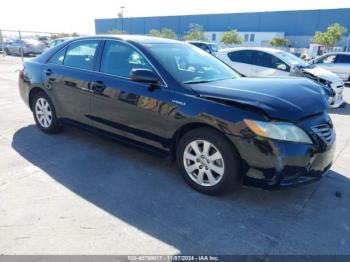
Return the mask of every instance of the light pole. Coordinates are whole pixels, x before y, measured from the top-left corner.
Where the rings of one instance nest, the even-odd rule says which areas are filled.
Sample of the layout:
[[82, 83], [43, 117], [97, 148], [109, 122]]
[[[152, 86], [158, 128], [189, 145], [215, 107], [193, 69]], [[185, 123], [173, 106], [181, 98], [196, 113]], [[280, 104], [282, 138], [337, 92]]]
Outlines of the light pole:
[[125, 6], [121, 6], [120, 9], [119, 16], [121, 19], [121, 25], [122, 23], [121, 27], [122, 35], [124, 32], [124, 20], [123, 22], [124, 18], [124, 10]]

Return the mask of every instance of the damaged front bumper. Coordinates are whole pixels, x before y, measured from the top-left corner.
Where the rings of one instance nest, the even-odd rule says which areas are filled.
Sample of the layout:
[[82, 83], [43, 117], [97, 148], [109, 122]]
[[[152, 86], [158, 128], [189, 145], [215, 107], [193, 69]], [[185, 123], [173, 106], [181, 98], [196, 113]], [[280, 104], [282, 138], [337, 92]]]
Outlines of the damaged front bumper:
[[313, 144], [307, 144], [276, 140], [258, 137], [244, 139], [230, 135], [229, 138], [239, 151], [242, 161], [243, 180], [244, 184], [252, 185], [270, 189], [274, 189], [298, 185], [313, 182], [318, 180], [331, 168], [333, 160], [335, 148], [335, 132], [331, 122], [319, 121], [324, 116], [319, 116], [312, 120], [301, 124], [304, 130], [309, 134], [313, 141]]
[[329, 98], [329, 107], [332, 108], [337, 108], [341, 106], [346, 102], [343, 95], [344, 89], [344, 85], [333, 86], [332, 88], [334, 92], [334, 96], [330, 97]]

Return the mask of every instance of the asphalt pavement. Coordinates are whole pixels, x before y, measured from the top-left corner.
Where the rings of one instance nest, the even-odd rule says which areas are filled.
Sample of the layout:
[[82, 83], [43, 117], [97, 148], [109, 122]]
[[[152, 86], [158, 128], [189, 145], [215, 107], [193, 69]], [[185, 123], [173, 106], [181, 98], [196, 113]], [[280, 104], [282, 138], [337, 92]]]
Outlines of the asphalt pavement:
[[[184, 183], [175, 166], [158, 157], [75, 128], [65, 128], [63, 133], [56, 135], [45, 135], [35, 127], [32, 114], [19, 97], [17, 79], [20, 57], [0, 57], [0, 254], [203, 254], [309, 254], [350, 254], [350, 105], [341, 109], [331, 109], [330, 113], [337, 132], [337, 151], [333, 167], [320, 182], [280, 191], [265, 191], [261, 189], [243, 187], [225, 196], [211, 197], [195, 192]], [[350, 102], [350, 87], [345, 92], [346, 99]]]

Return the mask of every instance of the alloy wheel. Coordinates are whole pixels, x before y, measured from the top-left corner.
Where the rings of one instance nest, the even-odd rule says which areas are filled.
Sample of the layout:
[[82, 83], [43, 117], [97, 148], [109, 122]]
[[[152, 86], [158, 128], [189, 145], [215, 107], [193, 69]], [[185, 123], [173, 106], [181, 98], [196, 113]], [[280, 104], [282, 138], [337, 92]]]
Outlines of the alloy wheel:
[[52, 122], [52, 111], [50, 105], [50, 104], [45, 98], [41, 97], [37, 99], [35, 106], [35, 113], [38, 121], [40, 125], [44, 128], [48, 128], [51, 126]]
[[194, 140], [186, 146], [183, 157], [183, 161], [185, 169], [188, 175], [193, 181], [199, 185], [203, 186], [210, 187], [214, 186], [220, 182], [225, 172], [225, 168], [224, 161], [223, 157], [220, 151], [211, 143], [205, 140]]

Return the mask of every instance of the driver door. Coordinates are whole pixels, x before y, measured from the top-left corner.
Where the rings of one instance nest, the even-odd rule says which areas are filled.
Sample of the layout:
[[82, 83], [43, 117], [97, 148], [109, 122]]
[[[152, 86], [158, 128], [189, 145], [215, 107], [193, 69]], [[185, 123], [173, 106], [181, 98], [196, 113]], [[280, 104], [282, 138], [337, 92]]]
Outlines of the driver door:
[[152, 89], [149, 84], [132, 81], [130, 75], [132, 69], [149, 69], [154, 71], [154, 69], [143, 55], [131, 45], [118, 40], [106, 40], [104, 46], [101, 57], [99, 72], [95, 76], [95, 78], [91, 84], [92, 89], [91, 112], [89, 117], [92, 121], [94, 126], [99, 129], [159, 148], [163, 149], [169, 124], [168, 113], [172, 106], [169, 102], [169, 90], [165, 83]]
[[290, 72], [290, 67], [277, 57], [265, 52], [259, 51], [255, 51], [256, 54], [255, 57], [254, 75], [257, 77], [282, 77], [289, 76]]

